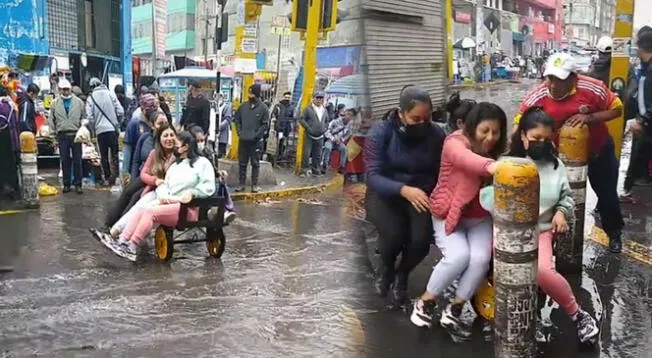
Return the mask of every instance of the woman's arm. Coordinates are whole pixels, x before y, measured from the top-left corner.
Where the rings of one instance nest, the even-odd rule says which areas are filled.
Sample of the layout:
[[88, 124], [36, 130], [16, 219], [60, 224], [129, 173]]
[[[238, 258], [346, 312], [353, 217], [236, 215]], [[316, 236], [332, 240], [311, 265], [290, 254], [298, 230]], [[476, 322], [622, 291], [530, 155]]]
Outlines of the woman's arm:
[[488, 169], [488, 166], [496, 160], [478, 155], [468, 148], [462, 139], [453, 136], [446, 139], [444, 143], [442, 154], [442, 159], [445, 158], [452, 163], [455, 167], [475, 175], [482, 176], [490, 176], [491, 174]]
[[574, 208], [574, 201], [572, 197], [572, 192], [569, 183], [566, 169], [562, 162], [558, 158], [559, 164], [558, 170], [561, 180], [561, 184], [560, 197], [558, 202], [555, 208], [555, 212], [559, 211], [563, 213], [566, 218], [569, 219], [572, 217]]
[[367, 183], [370, 188], [379, 193], [387, 195], [399, 195], [401, 188], [404, 184], [388, 177], [383, 174], [383, 166], [385, 158], [385, 154], [388, 149], [387, 147], [385, 131], [392, 128], [385, 128], [390, 124], [381, 122], [377, 122], [370, 130], [365, 140], [365, 146], [363, 156], [364, 163], [366, 170]]
[[194, 164], [199, 172], [199, 182], [191, 189], [192, 197], [195, 198], [195, 197], [204, 198], [212, 196], [215, 192], [216, 188], [215, 183], [215, 172], [213, 166], [209, 160], [205, 158], [201, 157]]
[[[152, 151], [148, 156], [140, 172], [140, 179], [147, 185], [152, 186], [156, 186], [156, 179], [159, 179], [154, 175], [153, 175], [151, 171], [152, 169], [153, 159], [156, 151]], [[132, 162], [136, 162], [133, 159]]]

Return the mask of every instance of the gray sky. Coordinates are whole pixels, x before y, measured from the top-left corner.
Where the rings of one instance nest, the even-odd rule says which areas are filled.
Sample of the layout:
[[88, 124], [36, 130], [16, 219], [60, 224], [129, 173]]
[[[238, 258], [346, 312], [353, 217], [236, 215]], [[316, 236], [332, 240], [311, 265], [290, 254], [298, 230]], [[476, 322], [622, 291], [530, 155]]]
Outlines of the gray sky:
[[652, 0], [636, 0], [635, 3], [634, 26], [634, 28], [639, 28], [645, 25], [652, 25]]

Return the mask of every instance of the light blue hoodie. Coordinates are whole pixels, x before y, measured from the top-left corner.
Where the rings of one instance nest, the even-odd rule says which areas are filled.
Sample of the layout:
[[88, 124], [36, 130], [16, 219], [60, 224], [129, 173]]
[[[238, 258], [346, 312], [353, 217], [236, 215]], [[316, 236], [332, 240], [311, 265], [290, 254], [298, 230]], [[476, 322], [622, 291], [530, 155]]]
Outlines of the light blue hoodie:
[[[561, 211], [569, 221], [573, 214], [574, 203], [570, 186], [568, 180], [566, 168], [560, 160], [556, 159], [559, 164], [556, 170], [553, 163], [546, 161], [535, 161], [539, 172], [540, 184], [540, 194], [539, 215], [538, 227], [539, 231], [547, 231], [552, 229], [552, 219], [557, 211]], [[494, 186], [489, 186], [480, 190], [480, 202], [482, 207], [492, 214], [494, 207]]]

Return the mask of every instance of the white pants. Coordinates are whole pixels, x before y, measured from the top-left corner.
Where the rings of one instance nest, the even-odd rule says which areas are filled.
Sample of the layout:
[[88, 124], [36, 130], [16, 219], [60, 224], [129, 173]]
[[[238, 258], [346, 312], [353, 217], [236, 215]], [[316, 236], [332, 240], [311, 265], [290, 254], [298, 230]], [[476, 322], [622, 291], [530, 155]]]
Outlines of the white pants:
[[135, 211], [139, 209], [150, 205], [157, 200], [157, 196], [155, 191], [150, 191], [139, 199], [134, 206], [117, 221], [111, 229], [116, 229], [120, 232], [123, 232], [126, 227], [128, 222], [133, 215]]

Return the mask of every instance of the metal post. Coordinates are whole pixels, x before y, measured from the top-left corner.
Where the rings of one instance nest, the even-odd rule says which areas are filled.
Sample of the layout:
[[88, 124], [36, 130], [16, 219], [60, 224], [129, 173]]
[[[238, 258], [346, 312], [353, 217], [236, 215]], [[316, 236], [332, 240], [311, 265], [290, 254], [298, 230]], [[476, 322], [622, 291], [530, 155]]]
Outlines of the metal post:
[[[308, 12], [307, 29], [305, 33], [304, 54], [304, 69], [302, 89], [301, 110], [308, 106], [312, 100], [315, 82], [317, 59], [317, 46], [319, 39], [320, 15], [322, 8], [322, 0], [311, 0]], [[305, 131], [302, 126], [298, 126], [298, 138], [296, 152], [296, 172], [298, 173], [302, 170], [303, 148], [305, 140]]]
[[575, 203], [573, 220], [569, 220], [570, 228], [565, 238], [556, 241], [556, 267], [559, 272], [570, 273], [576, 273], [581, 272], [584, 240], [585, 207], [586, 195], [586, 185], [588, 170], [589, 142], [589, 130], [587, 126], [570, 127], [572, 126], [564, 126], [560, 129], [559, 140], [559, 155], [566, 167], [573, 198]]
[[538, 236], [536, 227], [539, 215], [539, 195], [540, 187], [537, 167], [530, 159], [507, 157], [501, 160], [494, 178], [495, 191], [494, 230], [495, 253], [494, 258], [494, 276], [496, 291], [495, 333], [494, 352], [496, 357], [507, 358], [534, 358], [536, 351], [535, 328], [537, 305]]
[[446, 7], [445, 11], [446, 17], [447, 46], [448, 68], [448, 78], [449, 82], [452, 82], [454, 78], [453, 59], [453, 19], [452, 0], [446, 0]]
[[39, 207], [38, 180], [37, 155], [37, 147], [34, 133], [25, 131], [25, 132], [20, 133], [21, 165], [21, 187], [22, 199], [26, 207], [31, 208], [35, 208]]
[[276, 70], [276, 80], [274, 98], [276, 100], [278, 100], [278, 92], [280, 82], [280, 78], [281, 56], [282, 38], [283, 34], [279, 34], [278, 45], [277, 59]]

